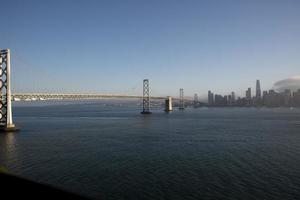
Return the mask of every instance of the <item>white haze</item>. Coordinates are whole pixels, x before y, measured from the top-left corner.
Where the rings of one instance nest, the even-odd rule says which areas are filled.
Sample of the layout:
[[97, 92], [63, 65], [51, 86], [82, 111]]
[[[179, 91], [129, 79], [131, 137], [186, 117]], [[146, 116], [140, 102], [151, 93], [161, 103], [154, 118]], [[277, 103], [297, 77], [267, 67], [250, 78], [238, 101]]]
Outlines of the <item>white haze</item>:
[[276, 82], [273, 87], [277, 92], [283, 92], [285, 89], [289, 89], [293, 91], [298, 91], [296, 90], [300, 89], [300, 76], [296, 76], [282, 80]]

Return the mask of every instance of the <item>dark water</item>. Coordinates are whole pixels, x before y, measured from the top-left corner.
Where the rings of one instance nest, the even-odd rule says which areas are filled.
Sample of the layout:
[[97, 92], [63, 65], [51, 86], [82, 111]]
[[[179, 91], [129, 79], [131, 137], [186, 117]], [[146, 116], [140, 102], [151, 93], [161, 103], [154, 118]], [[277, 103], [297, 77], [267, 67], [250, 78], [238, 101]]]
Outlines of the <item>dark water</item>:
[[170, 114], [166, 114], [158, 110], [150, 116], [143, 116], [135, 105], [123, 106], [112, 106], [107, 104], [92, 102], [73, 102], [49, 103], [28, 103], [14, 105], [15, 123], [22, 129], [20, 133], [0, 134], [0, 166], [4, 167], [14, 174], [97, 199], [238, 199], [300, 199], [300, 109], [291, 110], [286, 108], [271, 109], [239, 108], [212, 108], [188, 109], [182, 112], [177, 110]]

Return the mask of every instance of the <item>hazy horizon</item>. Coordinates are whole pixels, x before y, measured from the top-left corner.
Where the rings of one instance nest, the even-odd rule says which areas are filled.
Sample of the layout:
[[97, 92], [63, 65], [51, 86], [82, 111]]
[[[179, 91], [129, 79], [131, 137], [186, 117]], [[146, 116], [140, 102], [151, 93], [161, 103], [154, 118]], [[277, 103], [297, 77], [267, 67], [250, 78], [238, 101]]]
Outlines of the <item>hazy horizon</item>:
[[151, 95], [166, 95], [178, 96], [179, 88], [184, 88], [186, 96], [192, 97], [194, 93], [198, 93], [200, 97], [206, 97], [208, 90], [224, 95], [234, 90], [238, 96], [244, 96], [246, 88], [251, 87], [254, 95], [256, 79], [260, 79], [262, 90], [268, 90], [273, 88], [276, 82], [300, 75], [300, 11], [300, 2], [295, 0], [253, 1], [249, 2], [243, 1], [136, 1], [66, 1], [13, 1], [2, 2], [3, 9], [0, 15], [2, 20], [0, 43], [0, 48], [10, 48], [12, 53], [12, 77], [13, 93], [21, 92], [104, 93], [141, 94], [143, 79], [147, 77], [150, 81]]

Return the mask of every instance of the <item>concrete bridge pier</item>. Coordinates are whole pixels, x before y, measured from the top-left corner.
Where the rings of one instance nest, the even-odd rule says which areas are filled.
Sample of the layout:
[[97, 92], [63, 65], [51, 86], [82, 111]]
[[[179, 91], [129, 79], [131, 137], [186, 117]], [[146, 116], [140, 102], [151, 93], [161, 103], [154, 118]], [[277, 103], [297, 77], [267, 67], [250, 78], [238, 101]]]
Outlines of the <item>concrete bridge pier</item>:
[[166, 100], [165, 101], [165, 112], [171, 112], [173, 110], [172, 101], [172, 97], [168, 96]]

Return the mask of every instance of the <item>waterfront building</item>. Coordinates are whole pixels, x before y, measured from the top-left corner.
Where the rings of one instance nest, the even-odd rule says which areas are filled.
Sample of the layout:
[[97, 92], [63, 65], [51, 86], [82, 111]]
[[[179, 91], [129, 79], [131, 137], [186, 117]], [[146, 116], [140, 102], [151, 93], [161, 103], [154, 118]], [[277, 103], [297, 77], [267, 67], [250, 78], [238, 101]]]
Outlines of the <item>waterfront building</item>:
[[250, 105], [251, 103], [252, 98], [251, 93], [251, 88], [249, 87], [246, 91], [246, 95], [247, 105]]
[[208, 94], [208, 103], [209, 105], [213, 105], [214, 103], [214, 95], [209, 89]]
[[266, 105], [266, 98], [268, 94], [268, 92], [267, 91], [263, 91], [262, 102], [263, 105]]
[[246, 92], [246, 98], [247, 100], [251, 100], [251, 88], [248, 88]]
[[265, 103], [264, 101], [265, 106], [272, 107], [276, 107], [285, 105], [284, 104], [284, 95], [281, 93], [274, 92], [276, 91], [272, 89], [273, 90], [269, 90], [268, 94], [265, 97]]
[[286, 89], [283, 93], [284, 102], [284, 106], [291, 106], [292, 104], [292, 93], [290, 89]]
[[230, 95], [228, 95], [228, 100], [227, 104], [231, 106], [233, 104], [232, 100], [232, 96]]
[[232, 91], [231, 94], [231, 98], [233, 105], [235, 102], [235, 92]]
[[300, 106], [300, 90], [299, 88], [297, 92], [293, 92], [293, 99], [292, 100], [293, 104], [291, 105], [296, 106]]

